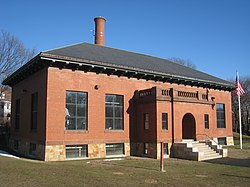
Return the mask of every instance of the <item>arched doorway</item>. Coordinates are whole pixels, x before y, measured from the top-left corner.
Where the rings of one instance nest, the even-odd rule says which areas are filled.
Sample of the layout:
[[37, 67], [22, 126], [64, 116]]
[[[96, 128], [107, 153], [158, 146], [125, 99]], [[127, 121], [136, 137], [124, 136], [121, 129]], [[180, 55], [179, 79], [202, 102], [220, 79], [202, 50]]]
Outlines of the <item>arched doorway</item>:
[[195, 139], [195, 135], [196, 129], [195, 119], [193, 115], [190, 113], [186, 113], [183, 118], [182, 121], [182, 139]]

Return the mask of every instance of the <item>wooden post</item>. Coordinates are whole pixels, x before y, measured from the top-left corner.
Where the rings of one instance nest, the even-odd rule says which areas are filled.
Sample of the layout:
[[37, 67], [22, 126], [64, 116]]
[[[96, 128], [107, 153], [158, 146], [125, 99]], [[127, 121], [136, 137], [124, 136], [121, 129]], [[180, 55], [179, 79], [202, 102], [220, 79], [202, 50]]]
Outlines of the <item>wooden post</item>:
[[164, 144], [165, 143], [161, 142], [161, 151], [160, 164], [160, 168], [161, 172], [166, 172], [164, 169]]

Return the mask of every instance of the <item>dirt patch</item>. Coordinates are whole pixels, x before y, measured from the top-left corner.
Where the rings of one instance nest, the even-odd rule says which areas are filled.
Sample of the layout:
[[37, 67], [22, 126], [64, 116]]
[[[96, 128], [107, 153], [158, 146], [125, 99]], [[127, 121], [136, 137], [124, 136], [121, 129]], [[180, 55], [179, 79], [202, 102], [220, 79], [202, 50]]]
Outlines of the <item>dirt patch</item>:
[[145, 183], [150, 184], [157, 184], [159, 182], [157, 180], [153, 179], [147, 179], [146, 178]]
[[113, 172], [113, 174], [118, 175], [123, 175], [125, 173], [119, 172]]

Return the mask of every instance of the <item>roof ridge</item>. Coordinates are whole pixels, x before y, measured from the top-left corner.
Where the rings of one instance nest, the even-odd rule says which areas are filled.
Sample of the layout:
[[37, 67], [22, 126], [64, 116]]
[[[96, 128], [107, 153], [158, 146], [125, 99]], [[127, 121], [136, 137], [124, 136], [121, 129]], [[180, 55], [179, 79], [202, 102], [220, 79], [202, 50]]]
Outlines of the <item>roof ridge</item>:
[[58, 47], [51, 49], [43, 51], [40, 52], [45, 53], [51, 51], [60, 49], [73, 46], [81, 44], [84, 44], [86, 42], [78, 42], [78, 43], [67, 45], [60, 47]]

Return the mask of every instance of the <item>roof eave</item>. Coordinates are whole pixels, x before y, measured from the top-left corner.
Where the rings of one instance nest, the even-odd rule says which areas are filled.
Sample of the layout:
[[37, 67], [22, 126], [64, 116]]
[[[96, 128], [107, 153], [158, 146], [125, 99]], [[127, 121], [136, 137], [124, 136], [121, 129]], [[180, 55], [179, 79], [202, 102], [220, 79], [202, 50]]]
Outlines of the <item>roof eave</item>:
[[219, 89], [217, 90], [231, 91], [235, 88], [233, 84], [227, 84], [205, 80], [176, 75], [157, 72], [136, 68], [133, 68], [125, 66], [119, 66], [117, 65], [94, 61], [86, 59], [78, 59], [74, 58], [48, 54], [49, 53], [40, 53], [41, 59], [50, 61], [56, 65], [55, 62], [59, 62], [61, 64], [60, 68], [69, 68], [73, 70], [78, 70], [78, 69], [86, 71], [92, 71], [98, 73], [104, 73], [110, 75], [125, 76], [129, 78], [134, 78], [141, 79], [158, 81], [179, 84], [194, 86], [206, 88]]

